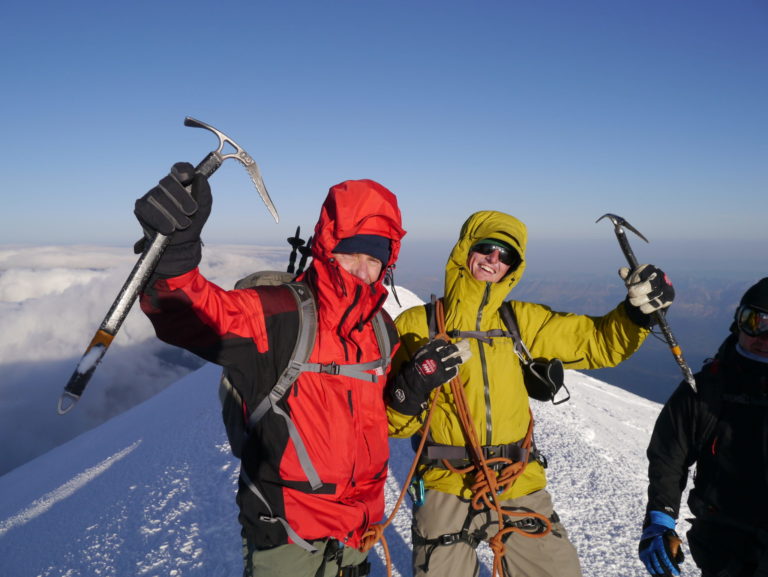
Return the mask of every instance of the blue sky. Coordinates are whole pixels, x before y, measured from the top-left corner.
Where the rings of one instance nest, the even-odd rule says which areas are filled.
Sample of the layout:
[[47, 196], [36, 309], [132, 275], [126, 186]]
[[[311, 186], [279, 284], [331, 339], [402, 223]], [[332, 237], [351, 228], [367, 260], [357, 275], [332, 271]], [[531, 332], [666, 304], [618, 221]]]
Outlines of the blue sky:
[[454, 240], [464, 219], [475, 210], [494, 209], [512, 213], [528, 224], [533, 239], [574, 242], [599, 238], [614, 244], [609, 225], [594, 221], [608, 211], [624, 216], [650, 239], [673, 242], [710, 239], [747, 241], [757, 251], [768, 239], [765, 215], [768, 172], [768, 4], [760, 1], [491, 1], [369, 0], [185, 2], [152, 0], [116, 3], [39, 1], [9, 3], [0, 22], [2, 153], [0, 243], [77, 243], [132, 244], [139, 231], [132, 214], [133, 203], [179, 159], [196, 163], [218, 144], [212, 133], [182, 126], [187, 114], [217, 127], [244, 146], [257, 161], [282, 219], [275, 226], [242, 169], [229, 160], [212, 179], [216, 204], [204, 237], [210, 242], [282, 243], [298, 224], [310, 231], [328, 187], [347, 178], [373, 178], [397, 193], [410, 239]]

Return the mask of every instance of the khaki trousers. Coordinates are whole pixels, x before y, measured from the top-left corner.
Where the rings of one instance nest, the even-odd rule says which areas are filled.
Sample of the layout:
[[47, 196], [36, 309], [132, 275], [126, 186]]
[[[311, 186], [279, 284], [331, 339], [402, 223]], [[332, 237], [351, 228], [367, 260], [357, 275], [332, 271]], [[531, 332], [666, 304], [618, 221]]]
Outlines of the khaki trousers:
[[[243, 577], [315, 577], [323, 562], [324, 558], [323, 554], [328, 540], [313, 541], [312, 545], [317, 548], [318, 552], [313, 554], [294, 544], [287, 544], [269, 549], [259, 550], [254, 547], [244, 539], [243, 544], [244, 569]], [[341, 567], [360, 565], [367, 557], [367, 553], [362, 553], [357, 548], [343, 547]], [[323, 572], [318, 575], [325, 577], [336, 577], [339, 573], [339, 564], [335, 561], [327, 561]]]
[[[416, 544], [421, 538], [428, 540], [461, 531], [470, 512], [471, 505], [457, 496], [432, 490], [427, 492], [424, 504], [414, 509], [413, 520], [414, 545], [413, 550], [413, 577], [467, 577], [479, 575], [479, 562], [475, 548], [466, 542], [460, 541], [447, 545]], [[577, 553], [561, 523], [555, 521], [552, 525], [552, 532], [544, 537], [537, 538], [511, 533], [505, 542], [504, 570], [507, 577], [582, 577]], [[505, 508], [526, 508], [550, 518], [553, 514], [553, 506], [550, 494], [544, 489], [529, 495], [501, 502]], [[474, 515], [469, 526], [469, 534], [479, 531], [487, 533], [486, 542], [498, 532], [498, 520], [495, 512], [485, 511]]]

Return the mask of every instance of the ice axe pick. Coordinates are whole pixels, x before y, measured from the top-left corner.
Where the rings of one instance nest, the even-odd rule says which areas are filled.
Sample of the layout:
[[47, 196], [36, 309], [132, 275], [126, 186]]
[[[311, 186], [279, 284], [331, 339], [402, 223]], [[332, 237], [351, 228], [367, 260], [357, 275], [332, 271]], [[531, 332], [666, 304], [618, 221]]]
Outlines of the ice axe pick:
[[[143, 251], [141, 255], [106, 316], [87, 348], [66, 386], [58, 402], [58, 414], [64, 414], [70, 411], [79, 400], [86, 386], [120, 328], [132, 306], [148, 282], [170, 240], [170, 236], [157, 233], [150, 244], [143, 243]], [[234, 158], [244, 166], [271, 215], [278, 223], [279, 217], [265, 186], [256, 163], [253, 159], [240, 145], [216, 128], [190, 117], [185, 117], [184, 126], [203, 128], [212, 132], [219, 138], [219, 147], [210, 153], [194, 168], [197, 173], [210, 177], [222, 164], [227, 158]], [[224, 154], [225, 146], [234, 150]]]
[[[632, 226], [623, 218], [617, 215], [608, 213], [598, 218], [596, 223], [605, 218], [610, 219], [613, 224], [616, 237], [629, 265], [631, 270], [637, 269], [639, 263], [636, 258], [626, 235], [625, 229], [630, 230], [646, 242], [649, 242], [639, 231]], [[676, 361], [683, 373], [684, 378], [694, 391], [697, 391], [695, 380], [691, 370], [683, 357], [681, 349], [676, 340], [664, 315], [659, 311], [655, 311], [653, 314]]]

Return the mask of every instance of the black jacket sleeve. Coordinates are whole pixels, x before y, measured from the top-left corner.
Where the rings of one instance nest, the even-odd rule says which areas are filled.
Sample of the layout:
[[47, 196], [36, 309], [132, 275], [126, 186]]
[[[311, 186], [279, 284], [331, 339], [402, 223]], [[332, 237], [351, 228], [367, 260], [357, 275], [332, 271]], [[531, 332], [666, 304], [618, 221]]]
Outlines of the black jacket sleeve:
[[687, 482], [689, 470], [696, 460], [697, 447], [696, 432], [697, 414], [699, 410], [698, 397], [687, 383], [682, 382], [664, 406], [657, 419], [647, 451], [647, 456], [649, 463], [648, 473], [649, 481], [647, 511], [655, 510], [665, 512], [674, 518], [678, 517], [682, 494]]

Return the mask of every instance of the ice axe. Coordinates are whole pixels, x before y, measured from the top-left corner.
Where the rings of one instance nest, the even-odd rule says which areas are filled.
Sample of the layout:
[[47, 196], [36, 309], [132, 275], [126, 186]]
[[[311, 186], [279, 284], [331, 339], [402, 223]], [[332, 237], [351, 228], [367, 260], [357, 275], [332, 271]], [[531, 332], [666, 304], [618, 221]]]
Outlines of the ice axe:
[[[142, 253], [99, 328], [87, 348], [66, 386], [58, 402], [58, 413], [63, 415], [71, 410], [78, 401], [94, 372], [120, 328], [135, 301], [148, 282], [170, 240], [170, 236], [157, 233], [150, 244], [143, 243]], [[219, 138], [219, 147], [210, 153], [194, 168], [197, 173], [210, 177], [222, 164], [227, 158], [233, 158], [242, 163], [270, 213], [278, 223], [279, 217], [265, 186], [256, 163], [246, 151], [228, 136], [211, 126], [193, 118], [185, 117], [184, 126], [204, 128], [214, 133]], [[233, 152], [223, 153], [226, 145], [232, 148]]]
[[[614, 225], [614, 230], [620, 246], [626, 258], [631, 270], [636, 270], [639, 264], [636, 258], [628, 240], [624, 229], [630, 230], [646, 242], [649, 242], [639, 231], [632, 226], [623, 218], [614, 214], [609, 213], [600, 217], [596, 222], [608, 217]], [[666, 341], [677, 363], [683, 372], [684, 378], [694, 391], [697, 391], [695, 380], [691, 370], [682, 355], [682, 351], [675, 338], [664, 315], [659, 311], [655, 311], [653, 315], [660, 327]]]

